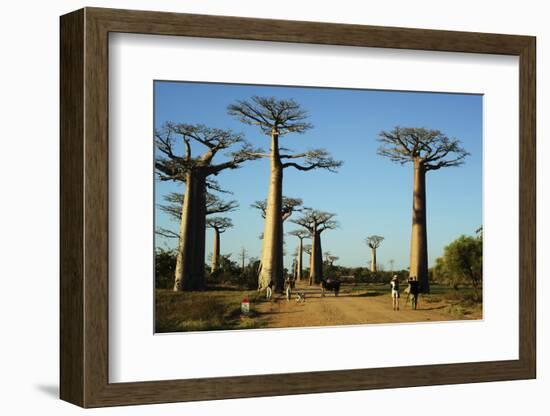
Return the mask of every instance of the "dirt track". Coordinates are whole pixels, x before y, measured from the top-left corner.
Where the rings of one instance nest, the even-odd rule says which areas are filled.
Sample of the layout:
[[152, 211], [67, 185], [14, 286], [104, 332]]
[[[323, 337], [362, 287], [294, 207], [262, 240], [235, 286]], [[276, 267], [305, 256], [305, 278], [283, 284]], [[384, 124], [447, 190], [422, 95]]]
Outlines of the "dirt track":
[[[354, 292], [350, 286], [343, 285], [338, 298], [332, 293], [327, 292], [325, 297], [321, 297], [320, 289], [299, 284], [294, 290], [290, 303], [281, 295], [275, 295], [272, 301], [260, 304], [257, 308], [269, 328], [290, 327], [329, 326], [348, 324], [364, 324], [455, 320], [459, 318], [446, 312], [447, 301], [429, 303], [424, 302], [420, 296], [417, 310], [411, 310], [410, 304], [405, 305], [406, 295], [402, 294], [400, 300], [400, 311], [393, 311], [389, 290], [385, 293], [364, 291]], [[297, 303], [294, 296], [298, 290], [306, 293], [306, 303]], [[481, 319], [480, 313], [463, 316], [459, 319]]]

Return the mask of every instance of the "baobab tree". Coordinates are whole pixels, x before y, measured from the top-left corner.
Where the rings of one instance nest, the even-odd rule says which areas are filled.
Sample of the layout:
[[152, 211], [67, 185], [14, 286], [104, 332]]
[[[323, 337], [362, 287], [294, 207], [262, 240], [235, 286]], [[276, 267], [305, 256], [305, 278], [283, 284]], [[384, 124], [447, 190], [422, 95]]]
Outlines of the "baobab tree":
[[248, 254], [247, 250], [243, 247], [242, 247], [240, 252], [239, 253], [239, 257], [241, 261], [241, 273], [244, 273], [245, 267], [245, 261], [248, 255]]
[[328, 255], [325, 256], [326, 258], [327, 263], [330, 268], [332, 268], [334, 264], [334, 262], [338, 260], [339, 258], [339, 256], [332, 255], [329, 251]]
[[393, 272], [394, 270], [394, 265], [395, 261], [394, 259], [390, 259], [388, 262], [390, 266], [390, 272]]
[[371, 252], [371, 271], [373, 272], [377, 272], [376, 250], [384, 239], [384, 237], [376, 235], [371, 235], [371, 236], [366, 237], [365, 242], [369, 248], [370, 246]]
[[[155, 132], [156, 159], [155, 164], [157, 177], [162, 181], [185, 182], [186, 191], [182, 203], [178, 244], [176, 259], [174, 291], [204, 289], [204, 264], [206, 217], [207, 191], [208, 178], [213, 175], [217, 175], [224, 170], [237, 168], [246, 161], [257, 158], [253, 148], [246, 142], [241, 134], [236, 134], [229, 130], [223, 130], [200, 125], [165, 123], [162, 129]], [[226, 155], [227, 159], [223, 162], [215, 164], [213, 160], [218, 152], [233, 148], [237, 149]], [[206, 150], [194, 156], [192, 152], [202, 145]], [[183, 152], [177, 151], [182, 147]]]
[[310, 287], [313, 283], [312, 276], [312, 272], [313, 266], [312, 268], [313, 262], [312, 250], [312, 246], [311, 244], [307, 244], [303, 246], [303, 251], [309, 255], [309, 278], [308, 278]]
[[206, 225], [208, 228], [212, 228], [214, 232], [213, 249], [211, 268], [211, 273], [215, 273], [219, 269], [220, 253], [220, 235], [228, 229], [234, 227], [231, 219], [227, 217], [209, 217], [206, 221]]
[[412, 226], [409, 276], [415, 276], [419, 281], [422, 292], [429, 292], [426, 217], [426, 172], [443, 168], [461, 166], [469, 153], [461, 146], [461, 142], [454, 138], [450, 138], [438, 130], [430, 130], [423, 128], [406, 128], [396, 127], [390, 131], [380, 131], [378, 140], [381, 144], [378, 150], [378, 154], [388, 158], [394, 162], [402, 164], [412, 162], [414, 170], [413, 189], [413, 203]]
[[305, 238], [309, 238], [309, 232], [305, 230], [293, 230], [287, 234], [297, 237], [299, 240], [299, 244], [297, 249], [296, 258], [296, 280], [301, 281], [303, 276], [303, 254], [304, 248], [303, 241]]
[[[281, 253], [283, 249], [283, 242], [282, 224], [280, 213], [282, 209], [283, 173], [286, 168], [292, 168], [302, 171], [307, 171], [315, 169], [325, 169], [333, 171], [341, 165], [340, 161], [335, 161], [325, 149], [316, 149], [301, 153], [290, 153], [280, 147], [279, 140], [282, 136], [292, 133], [303, 133], [313, 127], [306, 121], [308, 113], [293, 100], [282, 100], [272, 97], [261, 97], [255, 96], [248, 100], [238, 101], [228, 107], [228, 113], [246, 124], [258, 126], [264, 134], [271, 138], [270, 153], [255, 153], [259, 157], [265, 157], [270, 159], [270, 176], [264, 230], [264, 236], [261, 261], [262, 267], [259, 278], [259, 289], [266, 288], [271, 281], [279, 282], [283, 277], [283, 265], [281, 261]], [[301, 160], [300, 164], [295, 160]]]
[[332, 267], [334, 262], [339, 259], [339, 257], [334, 255], [329, 251], [326, 251], [324, 254], [326, 264]]
[[310, 271], [310, 285], [314, 283], [319, 283], [323, 278], [323, 270], [322, 266], [323, 262], [322, 254], [321, 235], [325, 230], [335, 229], [339, 224], [334, 220], [335, 214], [316, 210], [309, 208], [304, 209], [300, 218], [291, 221], [307, 230], [311, 236], [312, 242], [312, 247]]
[[[301, 199], [297, 198], [292, 198], [283, 196], [282, 198], [281, 221], [280, 228], [279, 228], [281, 235], [279, 240], [284, 246], [284, 222], [296, 211], [300, 211], [300, 207], [303, 203]], [[256, 201], [250, 206], [261, 211], [262, 218], [266, 219], [267, 207], [267, 199], [262, 201]], [[276, 291], [283, 291], [284, 287], [284, 283], [283, 274], [279, 274], [274, 278], [275, 288]], [[281, 271], [283, 270], [284, 256], [284, 250], [280, 250], [278, 262]], [[261, 279], [259, 276], [259, 288], [261, 288]], [[264, 235], [262, 232], [262, 241]]]

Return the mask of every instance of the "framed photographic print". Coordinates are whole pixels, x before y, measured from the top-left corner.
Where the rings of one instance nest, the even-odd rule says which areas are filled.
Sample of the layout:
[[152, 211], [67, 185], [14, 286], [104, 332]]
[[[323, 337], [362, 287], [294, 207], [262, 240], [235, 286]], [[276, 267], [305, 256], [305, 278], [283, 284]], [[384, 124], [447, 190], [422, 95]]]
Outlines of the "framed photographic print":
[[90, 8], [86, 8], [61, 17], [61, 399], [85, 407], [154, 403], [522, 379], [536, 377], [535, 276], [535, 37]]

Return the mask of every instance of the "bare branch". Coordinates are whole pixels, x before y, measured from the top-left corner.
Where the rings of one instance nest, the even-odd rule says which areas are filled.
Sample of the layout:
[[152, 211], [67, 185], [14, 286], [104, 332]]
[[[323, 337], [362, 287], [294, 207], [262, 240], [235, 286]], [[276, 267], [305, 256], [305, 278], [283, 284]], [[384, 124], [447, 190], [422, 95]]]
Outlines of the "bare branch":
[[219, 213], [229, 212], [233, 211], [238, 208], [239, 204], [236, 200], [227, 201], [223, 201], [219, 198], [213, 194], [207, 193], [206, 198], [206, 215], [209, 215]]
[[250, 152], [248, 153], [252, 156], [261, 157], [270, 157], [271, 155], [267, 153], [262, 153]]
[[[174, 220], [179, 222], [181, 220], [182, 208], [184, 197], [183, 193], [172, 192], [163, 196], [164, 201], [168, 203], [159, 206], [161, 210], [169, 215]], [[234, 211], [238, 206], [238, 202], [234, 200], [230, 201], [223, 201], [219, 198], [211, 193], [206, 193], [206, 215], [228, 212]]]
[[291, 159], [302, 158], [307, 156], [307, 153], [302, 153], [298, 154], [291, 155], [287, 154], [282, 154], [280, 155], [280, 159]]
[[240, 167], [240, 165], [246, 161], [254, 160], [260, 158], [262, 154], [261, 149], [256, 149], [252, 147], [248, 142], [244, 142], [240, 149], [239, 149], [226, 155], [231, 159], [223, 163], [217, 165], [213, 165], [208, 168], [208, 172], [212, 174], [217, 175], [221, 171], [227, 169], [236, 169]]
[[160, 227], [155, 230], [155, 234], [159, 235], [163, 237], [170, 238], [175, 238], [179, 239], [179, 234], [171, 230]]
[[222, 188], [221, 187], [217, 181], [211, 178], [207, 178], [206, 181], [206, 187], [210, 190], [221, 193], [228, 194], [233, 194], [233, 192], [226, 190]]
[[314, 169], [326, 169], [334, 173], [344, 162], [334, 160], [325, 149], [313, 149], [305, 153], [292, 156], [290, 155], [284, 155], [285, 158], [305, 158], [304, 164], [300, 164], [292, 162], [287, 162], [283, 164], [283, 168], [292, 167], [302, 171], [308, 171]]

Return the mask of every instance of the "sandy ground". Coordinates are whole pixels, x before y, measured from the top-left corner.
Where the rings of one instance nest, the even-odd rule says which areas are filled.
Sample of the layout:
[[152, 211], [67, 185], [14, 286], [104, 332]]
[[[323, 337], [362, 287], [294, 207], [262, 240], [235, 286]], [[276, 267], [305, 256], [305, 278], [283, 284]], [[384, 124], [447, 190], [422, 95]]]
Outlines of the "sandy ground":
[[[380, 294], [373, 292], [353, 292], [350, 286], [342, 285], [339, 297], [335, 297], [333, 292], [326, 292], [325, 297], [321, 297], [321, 290], [315, 286], [311, 287], [303, 284], [298, 284], [294, 291], [291, 301], [287, 302], [286, 298], [281, 295], [274, 295], [272, 302], [259, 304], [257, 308], [269, 328], [286, 327], [330, 326], [337, 325], [412, 322], [435, 321], [444, 321], [460, 319], [481, 319], [481, 313], [471, 314], [458, 318], [446, 312], [447, 302], [425, 303], [420, 296], [417, 310], [412, 310], [409, 304], [405, 304], [406, 295], [401, 294], [399, 311], [393, 311], [390, 293]], [[302, 291], [306, 293], [306, 301], [298, 304], [294, 298], [297, 291]]]

